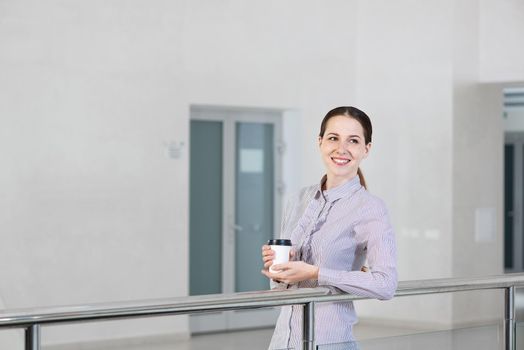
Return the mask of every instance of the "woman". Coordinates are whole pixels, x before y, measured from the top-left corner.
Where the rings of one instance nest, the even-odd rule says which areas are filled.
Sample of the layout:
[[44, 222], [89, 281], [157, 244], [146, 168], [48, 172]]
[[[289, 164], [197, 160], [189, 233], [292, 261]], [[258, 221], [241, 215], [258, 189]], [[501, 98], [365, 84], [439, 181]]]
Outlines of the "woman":
[[[290, 238], [294, 247], [290, 262], [272, 266], [273, 273], [268, 270], [274, 258], [274, 252], [266, 245], [262, 247], [264, 266], [262, 273], [272, 280], [272, 287], [280, 288], [327, 287], [334, 293], [341, 292], [385, 300], [393, 297], [397, 287], [396, 252], [394, 233], [388, 218], [385, 204], [366, 190], [366, 184], [359, 167], [362, 160], [367, 157], [371, 148], [372, 126], [369, 117], [359, 109], [352, 107], [338, 107], [327, 113], [321, 124], [318, 142], [326, 173], [318, 184], [301, 190], [287, 205], [282, 224], [281, 238]], [[315, 307], [315, 336], [317, 345], [353, 342], [352, 327], [357, 320], [352, 301], [332, 303], [317, 303]], [[269, 349], [300, 348], [302, 343], [302, 306], [283, 306]], [[363, 268], [366, 258], [369, 267]]]

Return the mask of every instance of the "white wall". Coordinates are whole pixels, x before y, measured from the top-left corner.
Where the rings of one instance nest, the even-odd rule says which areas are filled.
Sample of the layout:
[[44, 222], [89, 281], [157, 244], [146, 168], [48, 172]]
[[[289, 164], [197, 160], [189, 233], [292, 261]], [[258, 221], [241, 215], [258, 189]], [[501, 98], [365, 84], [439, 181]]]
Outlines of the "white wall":
[[[187, 106], [176, 100], [175, 68], [180, 55], [177, 47], [169, 43], [180, 39], [183, 14], [167, 2], [143, 3], [139, 1], [64, 2], [60, 1], [2, 1], [0, 13], [0, 97], [2, 171], [0, 175], [0, 221], [2, 236], [0, 248], [0, 292], [7, 307], [12, 308], [179, 296], [187, 295], [187, 153], [178, 161], [168, 157], [163, 142], [187, 138]], [[54, 330], [46, 330], [43, 341], [50, 342], [87, 338], [95, 335], [105, 337], [187, 331], [186, 319], [164, 319], [160, 321], [121, 322], [122, 326], [103, 325], [87, 327], [82, 331], [76, 326], [60, 335]]]
[[[370, 113], [374, 124], [374, 143], [371, 155], [363, 166], [372, 192], [384, 198], [390, 209], [392, 219], [397, 232], [399, 275], [400, 280], [447, 277], [451, 276], [451, 210], [447, 209], [451, 201], [452, 107], [451, 94], [452, 64], [450, 54], [450, 27], [452, 23], [450, 2], [384, 1], [361, 1], [359, 5], [357, 83], [357, 104]], [[386, 303], [366, 302], [359, 306], [361, 316], [394, 320], [399, 316], [408, 322], [420, 323], [422, 313], [426, 323], [449, 324], [451, 317], [450, 296], [444, 296], [401, 299]]]
[[[498, 90], [483, 90], [476, 81], [506, 79], [506, 72], [516, 72], [522, 49], [513, 49], [509, 65], [500, 70], [496, 61], [486, 57], [494, 41], [486, 36], [486, 12], [492, 2], [468, 0], [460, 1], [331, 1], [329, 6], [314, 1], [218, 2], [209, 0], [191, 1], [56, 1], [4, 0], [0, 5], [0, 154], [3, 165], [0, 175], [0, 226], [3, 242], [0, 248], [0, 294], [8, 308], [187, 295], [188, 283], [188, 151], [188, 121], [190, 104], [280, 108], [287, 111], [284, 134], [296, 136], [287, 160], [297, 158], [298, 169], [285, 168], [288, 174], [300, 174], [292, 189], [318, 181], [322, 171], [315, 140], [321, 118], [331, 107], [349, 104], [360, 106], [372, 116], [375, 131], [373, 151], [362, 167], [373, 192], [386, 200], [397, 232], [401, 280], [491, 273], [502, 270], [501, 220], [495, 241], [489, 246], [471, 244], [473, 208], [493, 206], [500, 215], [501, 164], [495, 162], [470, 183], [466, 181], [476, 169], [467, 166], [474, 156], [478, 168], [483, 166], [478, 155], [496, 157], [502, 132], [496, 115]], [[460, 299], [448, 295], [357, 304], [362, 317], [445, 324], [467, 320], [454, 314], [453, 306], [462, 312]], [[77, 326], [66, 334], [57, 334], [59, 330], [45, 330], [46, 343], [117, 336], [176, 332], [183, 335], [188, 331], [185, 318], [162, 321], [145, 320], [131, 325]], [[186, 144], [180, 159], [169, 158], [165, 145], [173, 141]], [[481, 194], [472, 195], [487, 182], [494, 184]], [[520, 16], [520, 5], [514, 3], [512, 16]]]
[[481, 37], [479, 51], [480, 74], [479, 79], [484, 82], [505, 82], [524, 81], [524, 51], [522, 48], [522, 34], [524, 31], [524, 2], [517, 0], [478, 0], [480, 5], [479, 28], [479, 32]]
[[[453, 190], [452, 208], [453, 212], [453, 237], [452, 248], [454, 277], [464, 277], [503, 274], [503, 145], [504, 139], [501, 115], [502, 101], [502, 91], [498, 88], [478, 84], [480, 67], [479, 50], [480, 34], [479, 27], [481, 7], [476, 0], [461, 0], [454, 7], [454, 23], [453, 88]], [[453, 298], [454, 323], [459, 325], [493, 319], [500, 320], [503, 306], [503, 295], [501, 291], [483, 291], [472, 293], [454, 293]], [[483, 220], [483, 225], [476, 224]]]

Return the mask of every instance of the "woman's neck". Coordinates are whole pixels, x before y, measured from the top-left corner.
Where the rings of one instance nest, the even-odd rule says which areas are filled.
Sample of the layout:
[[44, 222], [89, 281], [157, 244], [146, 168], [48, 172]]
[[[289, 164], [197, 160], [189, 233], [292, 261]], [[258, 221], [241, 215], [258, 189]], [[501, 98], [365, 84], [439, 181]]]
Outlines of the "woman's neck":
[[354, 176], [347, 178], [330, 178], [328, 175], [322, 185], [322, 190], [329, 190], [333, 188], [335, 188], [344, 184], [348, 182], [358, 175], [354, 175]]

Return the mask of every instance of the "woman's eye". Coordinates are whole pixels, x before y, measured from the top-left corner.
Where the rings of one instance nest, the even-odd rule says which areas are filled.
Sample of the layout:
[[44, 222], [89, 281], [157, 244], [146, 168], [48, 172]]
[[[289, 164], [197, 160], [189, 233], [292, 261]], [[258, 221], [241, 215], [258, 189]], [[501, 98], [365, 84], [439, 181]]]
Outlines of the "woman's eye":
[[338, 139], [336, 137], [332, 136], [327, 139], [330, 141], [335, 141]]
[[350, 139], [349, 142], [354, 144], [358, 144], [359, 143], [357, 139]]

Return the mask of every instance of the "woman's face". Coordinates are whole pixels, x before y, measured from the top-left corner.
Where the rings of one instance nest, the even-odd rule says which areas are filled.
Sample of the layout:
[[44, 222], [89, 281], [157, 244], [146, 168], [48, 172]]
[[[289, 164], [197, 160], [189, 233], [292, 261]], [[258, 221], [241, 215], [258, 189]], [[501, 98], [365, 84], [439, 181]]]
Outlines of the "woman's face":
[[357, 170], [362, 159], [366, 158], [371, 147], [371, 143], [365, 144], [363, 127], [358, 121], [350, 117], [341, 115], [330, 118], [327, 123], [323, 137], [319, 137], [319, 143], [321, 155], [326, 169], [327, 177], [327, 188], [335, 187], [343, 183], [357, 175]]

